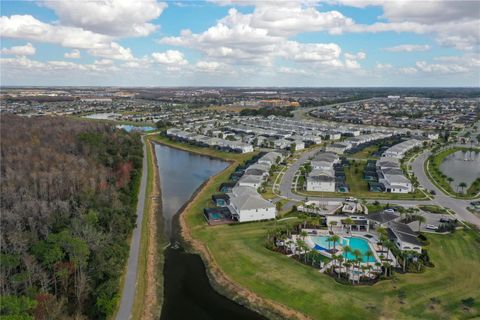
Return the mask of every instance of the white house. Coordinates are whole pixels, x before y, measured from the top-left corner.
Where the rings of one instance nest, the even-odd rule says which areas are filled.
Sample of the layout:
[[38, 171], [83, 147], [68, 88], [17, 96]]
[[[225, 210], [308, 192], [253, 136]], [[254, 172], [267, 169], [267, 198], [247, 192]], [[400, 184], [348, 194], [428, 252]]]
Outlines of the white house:
[[326, 147], [326, 151], [333, 152], [339, 154], [343, 154], [344, 152], [352, 147], [350, 143], [335, 143]]
[[378, 178], [378, 182], [383, 184], [385, 188], [386, 192], [397, 193], [407, 193], [413, 191], [413, 186], [410, 180], [405, 177], [401, 168], [399, 159], [394, 157], [383, 157], [377, 161], [376, 165]]
[[274, 204], [264, 199], [257, 193], [255, 189], [248, 187], [237, 187], [239, 186], [233, 188], [231, 193], [229, 193], [229, 207], [232, 213], [232, 216], [240, 222], [257, 221], [261, 220], [274, 219], [276, 216], [276, 208]]
[[283, 155], [281, 153], [277, 152], [268, 152], [268, 153], [261, 157], [257, 162], [260, 164], [265, 164], [271, 166], [277, 163], [277, 159], [281, 160], [279, 161], [280, 163], [283, 159]]
[[405, 251], [414, 251], [421, 254], [423, 244], [417, 237], [417, 235], [409, 226], [405, 224], [393, 221], [388, 223], [387, 233], [389, 238], [400, 250]]
[[318, 170], [312, 170], [308, 176], [306, 180], [307, 184], [307, 191], [331, 192], [335, 192], [335, 177], [330, 171]]
[[404, 157], [405, 153], [417, 146], [421, 146], [422, 142], [418, 140], [414, 139], [410, 139], [410, 140], [405, 141], [395, 145], [386, 150], [382, 155], [382, 157], [391, 157], [400, 159]]
[[244, 175], [239, 179], [238, 184], [238, 186], [245, 187], [250, 187], [255, 189], [255, 190], [261, 186], [264, 180], [263, 176], [259, 175]]
[[305, 143], [301, 140], [296, 140], [292, 142], [291, 141], [290, 147], [293, 143], [295, 147], [295, 150], [292, 151], [296, 151], [303, 150], [305, 147]]

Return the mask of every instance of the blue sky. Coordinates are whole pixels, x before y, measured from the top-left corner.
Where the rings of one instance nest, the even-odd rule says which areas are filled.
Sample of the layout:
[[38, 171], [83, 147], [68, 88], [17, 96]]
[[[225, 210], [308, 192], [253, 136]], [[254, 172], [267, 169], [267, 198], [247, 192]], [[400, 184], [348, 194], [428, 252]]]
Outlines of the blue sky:
[[108, 85], [131, 86], [239, 86], [480, 86], [480, 27], [480, 4], [475, 1], [458, 2], [447, 0], [425, 1], [393, 0], [337, 0], [261, 1], [235, 0], [162, 2], [154, 0], [131, 2], [126, 0], [86, 1], [2, 1], [0, 22], [1, 46], [1, 85]]

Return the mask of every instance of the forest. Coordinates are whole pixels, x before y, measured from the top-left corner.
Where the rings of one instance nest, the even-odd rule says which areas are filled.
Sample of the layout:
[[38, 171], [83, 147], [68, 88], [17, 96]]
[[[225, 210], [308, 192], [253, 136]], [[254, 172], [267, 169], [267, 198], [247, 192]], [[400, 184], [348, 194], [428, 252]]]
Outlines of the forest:
[[63, 117], [20, 117], [12, 115], [2, 115], [0, 120], [1, 230], [0, 284], [1, 290], [0, 319], [105, 319], [116, 311], [120, 293], [120, 281], [128, 256], [128, 238], [135, 224], [135, 207], [141, 172], [143, 152], [140, 136], [119, 130], [108, 124]]

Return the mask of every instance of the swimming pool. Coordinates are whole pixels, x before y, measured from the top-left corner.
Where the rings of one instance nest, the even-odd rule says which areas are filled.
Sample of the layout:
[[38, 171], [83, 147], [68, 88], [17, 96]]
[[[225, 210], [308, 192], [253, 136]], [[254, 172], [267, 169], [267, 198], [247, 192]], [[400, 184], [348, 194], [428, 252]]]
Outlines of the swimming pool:
[[[371, 257], [367, 261], [366, 252], [371, 249], [367, 241], [363, 239], [355, 237], [341, 237], [340, 243], [336, 243], [336, 247], [349, 245], [352, 250], [353, 251], [357, 249], [362, 253], [362, 262], [375, 262], [375, 258]], [[325, 251], [329, 249], [329, 248], [333, 248], [333, 242], [328, 243], [327, 239], [330, 237], [326, 236], [309, 236], [315, 244], [315, 249], [319, 251]], [[349, 260], [354, 260], [355, 256], [349, 252], [347, 255], [343, 254], [344, 258], [346, 257]]]

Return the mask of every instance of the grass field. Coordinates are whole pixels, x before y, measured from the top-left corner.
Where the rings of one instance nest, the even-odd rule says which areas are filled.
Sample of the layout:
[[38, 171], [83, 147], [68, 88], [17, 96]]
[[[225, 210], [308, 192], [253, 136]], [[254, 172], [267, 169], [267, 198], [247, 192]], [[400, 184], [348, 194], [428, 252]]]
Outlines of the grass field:
[[347, 158], [366, 159], [364, 160], [371, 159], [378, 159], [372, 156], [372, 155], [380, 149], [381, 148], [377, 145], [372, 145], [367, 147], [355, 153], [347, 155], [349, 157]]
[[[452, 235], [429, 235], [431, 260], [436, 266], [421, 274], [396, 275], [394, 280], [382, 281], [373, 286], [354, 287], [338, 284], [334, 279], [283, 255], [268, 250], [264, 247], [267, 230], [281, 223], [275, 221], [234, 225], [206, 226], [201, 212], [211, 196], [234, 169], [235, 163], [219, 175], [205, 188], [200, 192], [197, 201], [193, 202], [188, 211], [183, 213], [192, 235], [196, 239], [200, 240], [211, 254], [216, 264], [236, 283], [254, 292], [263, 297], [304, 313], [314, 319], [459, 319], [480, 316], [480, 279], [478, 272], [480, 265], [480, 256], [478, 249], [480, 242], [480, 235], [470, 230], [461, 230]], [[473, 297], [472, 307], [467, 308], [461, 301]], [[287, 220], [290, 224], [296, 220]]]
[[[234, 281], [266, 298], [274, 300], [304, 313], [314, 319], [368, 319], [384, 317], [390, 319], [447, 319], [480, 316], [480, 279], [476, 271], [480, 266], [480, 255], [478, 254], [479, 236], [470, 231], [460, 231], [453, 235], [445, 236], [436, 235], [429, 236], [431, 257], [436, 266], [421, 274], [397, 275], [394, 281], [383, 281], [371, 287], [352, 287], [339, 284], [329, 277], [310, 267], [301, 264], [290, 258], [268, 250], [264, 246], [265, 236], [268, 228], [274, 227], [274, 222], [257, 223], [209, 228], [192, 222], [195, 226], [195, 235], [202, 239], [220, 266]], [[476, 305], [469, 310], [464, 310], [461, 300], [473, 297]]]

